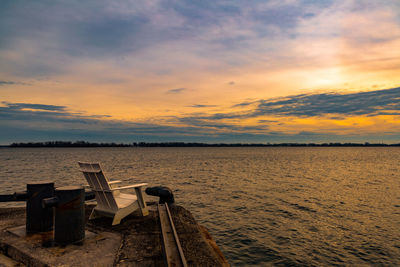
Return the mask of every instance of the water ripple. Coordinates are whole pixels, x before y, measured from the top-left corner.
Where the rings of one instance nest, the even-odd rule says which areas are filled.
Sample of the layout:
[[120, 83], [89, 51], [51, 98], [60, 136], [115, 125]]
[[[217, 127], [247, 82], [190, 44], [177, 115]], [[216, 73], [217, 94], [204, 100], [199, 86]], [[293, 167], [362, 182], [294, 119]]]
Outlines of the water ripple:
[[[84, 178], [78, 170], [77, 161], [99, 161], [110, 178], [122, 180], [124, 184], [147, 182], [150, 186], [165, 185], [173, 189], [177, 203], [189, 208], [197, 219], [209, 229], [232, 266], [341, 266], [345, 265], [360, 266], [370, 265], [385, 266], [400, 266], [400, 178], [400, 148], [387, 148], [74, 148], [0, 149], [0, 176], [1, 194], [24, 190], [27, 181], [47, 179], [56, 180], [56, 186], [85, 184]], [[2, 205], [23, 205], [24, 203], [2, 203]], [[157, 198], [147, 196], [148, 200], [157, 200]]]

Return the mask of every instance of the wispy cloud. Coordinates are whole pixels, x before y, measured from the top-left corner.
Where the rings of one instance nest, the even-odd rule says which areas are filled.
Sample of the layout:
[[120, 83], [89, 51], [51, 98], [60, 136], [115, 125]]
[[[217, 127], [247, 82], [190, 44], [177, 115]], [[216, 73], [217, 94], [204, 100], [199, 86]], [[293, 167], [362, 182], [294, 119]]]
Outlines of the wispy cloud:
[[[350, 118], [363, 116], [367, 118], [383, 116], [400, 116], [400, 87], [392, 89], [353, 93], [320, 93], [296, 95], [280, 98], [255, 100], [252, 105], [243, 105], [247, 109], [236, 112], [214, 113], [195, 113], [157, 119], [152, 122], [139, 122], [114, 119], [110, 117], [98, 115], [88, 115], [73, 111], [67, 106], [30, 103], [18, 103], [2, 102], [0, 109], [0, 121], [3, 131], [3, 140], [11, 140], [18, 141], [23, 139], [12, 139], [17, 136], [22, 136], [22, 132], [26, 132], [25, 141], [29, 140], [28, 136], [42, 133], [42, 137], [47, 136], [52, 133], [56, 136], [87, 137], [91, 140], [127, 140], [133, 137], [135, 141], [139, 140], [162, 141], [168, 140], [195, 141], [255, 142], [260, 140], [281, 142], [294, 141], [298, 142], [303, 141], [311, 142], [326, 141], [350, 141], [362, 138], [367, 141], [375, 140], [380, 136], [382, 140], [394, 140], [399, 136], [397, 127], [362, 134], [356, 127], [361, 127], [356, 119], [348, 126], [335, 126], [335, 121], [344, 122]], [[333, 121], [333, 124], [319, 123], [314, 127], [308, 128], [295, 122], [296, 118], [318, 118], [318, 116]], [[340, 128], [346, 129], [346, 133], [341, 134], [336, 130]]]
[[0, 80], [0, 86], [13, 85], [30, 85], [27, 83], [22, 82], [10, 81], [4, 81]]
[[198, 108], [202, 108], [213, 107], [217, 107], [217, 105], [211, 105], [199, 104], [195, 104], [188, 107]]
[[0, 81], [0, 86], [7, 85], [13, 85], [18, 83], [11, 81], [10, 81]]
[[12, 103], [3, 101], [2, 103], [4, 106], [0, 108], [0, 123], [9, 124], [15, 123], [28, 126], [29, 125], [39, 128], [48, 126], [52, 127], [64, 123], [74, 123], [91, 124], [99, 122], [101, 120], [110, 116], [104, 115], [84, 115], [77, 112], [70, 112], [66, 106], [26, 103]]
[[207, 117], [211, 119], [244, 118], [258, 117], [266, 115], [277, 116], [314, 117], [331, 115], [332, 116], [342, 115], [347, 116], [363, 115], [367, 116], [390, 115], [400, 115], [400, 87], [396, 88], [354, 93], [338, 93], [334, 92], [301, 94], [290, 96], [271, 99], [261, 99], [256, 101], [237, 103], [231, 107], [246, 107], [246, 110], [239, 112], [232, 112], [212, 114]]
[[[245, 129], [244, 127], [233, 126], [225, 123], [218, 123], [218, 121], [228, 119], [242, 119], [255, 118], [267, 115], [279, 117], [311, 117], [328, 116], [332, 119], [339, 120], [343, 120], [345, 116], [359, 116], [400, 115], [400, 87], [389, 89], [364, 92], [341, 94], [332, 92], [328, 93], [303, 94], [271, 99], [265, 99], [249, 102], [244, 102], [234, 105], [234, 107], [240, 106], [248, 108], [239, 112], [212, 113], [212, 114], [205, 113], [184, 115], [175, 118], [180, 122], [189, 125], [199, 127], [205, 127]], [[0, 117], [3, 119], [15, 120], [34, 119], [40, 120], [51, 119], [55, 121], [60, 120], [87, 123], [99, 122], [110, 116], [104, 115], [94, 115], [90, 116], [70, 111], [67, 106], [26, 103], [13, 103], [2, 101], [4, 107], [0, 107]], [[195, 104], [189, 107], [200, 108], [215, 107], [216, 105]], [[271, 120], [259, 119], [259, 123], [278, 122], [275, 120]]]
[[29, 109], [38, 110], [58, 111], [64, 111], [66, 110], [66, 106], [49, 105], [41, 104], [20, 103], [11, 103], [3, 101], [2, 104], [4, 104], [8, 109], [17, 110]]
[[231, 107], [235, 107], [233, 108], [237, 107], [243, 107], [251, 105], [257, 103], [257, 101], [252, 101], [250, 102], [246, 101], [244, 102], [243, 102], [236, 104]]
[[188, 89], [184, 88], [174, 88], [176, 89], [171, 89], [166, 92], [169, 94], [178, 94], [183, 92]]
[[280, 116], [303, 116], [308, 117], [340, 114], [338, 115], [363, 115], [374, 116], [386, 114], [389, 109], [391, 113], [400, 115], [400, 87], [391, 89], [345, 94], [334, 93], [310, 94], [304, 94], [269, 100], [260, 100], [256, 109], [248, 114], [248, 116], [257, 116], [270, 114]]
[[26, 103], [2, 103], [6, 105], [0, 108], [0, 123], [2, 126], [0, 137], [1, 142], [10, 142], [40, 140], [53, 140], [61, 137], [65, 139], [78, 138], [78, 139], [114, 141], [117, 139], [123, 141], [136, 141], [141, 140], [158, 141], [175, 140], [186, 141], [200, 141], [207, 142], [213, 139], [217, 140], [223, 136], [231, 138], [237, 135], [254, 136], [258, 135], [247, 132], [257, 127], [237, 126], [215, 122], [205, 123], [195, 119], [190, 123], [183, 123], [184, 121], [189, 122], [191, 118], [181, 119], [179, 124], [174, 123], [176, 119], [169, 121], [170, 125], [166, 124], [148, 123], [135, 122], [109, 119], [96, 115], [91, 116], [69, 111], [68, 107]]
[[[322, 131], [335, 132], [340, 133], [340, 131], [353, 132], [360, 132], [360, 127], [364, 126], [360, 122], [361, 117], [372, 119], [366, 124], [372, 126], [367, 130], [370, 132], [380, 132], [385, 130], [383, 128], [389, 127], [399, 128], [393, 119], [385, 120], [378, 117], [385, 116], [400, 116], [400, 88], [393, 88], [391, 89], [352, 93], [335, 93], [335, 92], [303, 94], [271, 99], [262, 99], [250, 102], [243, 102], [233, 106], [236, 107], [242, 107], [241, 111], [205, 114], [195, 114], [179, 117], [178, 120], [186, 125], [191, 125], [197, 127], [213, 127], [216, 129], [230, 129], [231, 131], [259, 133], [263, 133], [273, 131], [273, 129], [281, 129], [281, 131], [299, 132], [308, 129], [317, 133]], [[295, 120], [311, 118], [315, 125], [309, 123], [303, 124]], [[374, 125], [379, 128], [374, 129]]]

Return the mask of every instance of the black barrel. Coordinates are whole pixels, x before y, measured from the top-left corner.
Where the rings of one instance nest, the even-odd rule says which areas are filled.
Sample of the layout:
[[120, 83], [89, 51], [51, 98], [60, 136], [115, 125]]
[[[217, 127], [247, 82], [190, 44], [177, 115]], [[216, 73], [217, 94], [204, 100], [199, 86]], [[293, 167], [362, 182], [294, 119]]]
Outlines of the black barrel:
[[75, 186], [68, 186], [56, 188], [55, 193], [57, 200], [55, 215], [55, 223], [54, 240], [56, 245], [65, 245], [73, 243], [82, 243], [85, 237], [85, 212], [84, 208], [85, 192], [83, 187]]
[[54, 182], [38, 182], [36, 183], [31, 183], [27, 184], [27, 193], [26, 216], [26, 234], [53, 231], [53, 208], [42, 207], [42, 200], [45, 198], [54, 197]]

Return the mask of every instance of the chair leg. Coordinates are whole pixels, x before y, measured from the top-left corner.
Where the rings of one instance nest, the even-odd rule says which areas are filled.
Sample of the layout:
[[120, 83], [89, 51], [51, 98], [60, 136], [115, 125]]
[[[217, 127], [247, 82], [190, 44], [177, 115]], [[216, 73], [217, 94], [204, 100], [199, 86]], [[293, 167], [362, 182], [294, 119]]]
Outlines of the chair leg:
[[112, 225], [116, 225], [120, 224], [120, 222], [122, 218], [123, 217], [119, 216], [118, 212], [116, 215], [115, 213], [112, 223]]
[[144, 208], [140, 208], [142, 216], [146, 216], [150, 214], [149, 213], [147, 206]]
[[139, 205], [139, 208], [141, 211], [142, 216], [147, 216], [149, 213], [145, 200], [143, 194], [142, 189], [140, 186], [139, 188], [135, 188], [135, 192], [137, 196], [137, 200]]
[[93, 209], [89, 217], [89, 220], [95, 219], [101, 217], [103, 217], [97, 213], [95, 209]]

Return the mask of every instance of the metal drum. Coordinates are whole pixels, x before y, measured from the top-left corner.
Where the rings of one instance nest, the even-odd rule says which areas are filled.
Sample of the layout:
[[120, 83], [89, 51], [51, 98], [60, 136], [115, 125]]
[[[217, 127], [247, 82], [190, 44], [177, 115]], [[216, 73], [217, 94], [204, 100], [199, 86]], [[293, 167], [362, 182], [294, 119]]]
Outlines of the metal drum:
[[39, 182], [37, 183], [31, 183], [27, 184], [27, 193], [26, 216], [26, 234], [34, 233], [47, 232], [53, 230], [53, 208], [43, 207], [42, 204], [42, 200], [45, 198], [54, 197], [54, 182]]
[[84, 208], [85, 192], [83, 187], [75, 186], [68, 186], [56, 188], [55, 194], [57, 201], [55, 216], [55, 227], [54, 240], [56, 245], [65, 245], [73, 243], [82, 243], [85, 237], [85, 212]]

